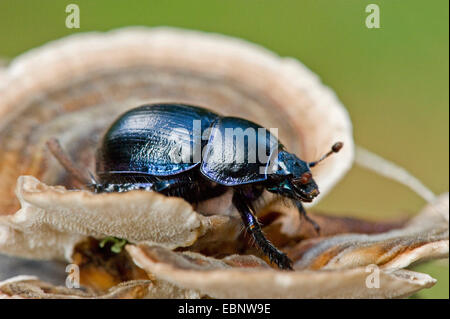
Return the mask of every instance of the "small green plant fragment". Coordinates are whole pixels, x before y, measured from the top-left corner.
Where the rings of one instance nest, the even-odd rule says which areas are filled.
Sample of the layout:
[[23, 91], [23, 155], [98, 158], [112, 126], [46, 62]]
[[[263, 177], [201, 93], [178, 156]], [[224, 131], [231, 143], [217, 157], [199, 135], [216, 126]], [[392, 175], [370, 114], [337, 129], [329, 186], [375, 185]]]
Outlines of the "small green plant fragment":
[[121, 252], [123, 248], [128, 242], [126, 239], [123, 239], [111, 236], [108, 236], [101, 240], [101, 241], [99, 244], [100, 248], [104, 248], [107, 244], [111, 244], [110, 250], [115, 253], [117, 253], [117, 254]]

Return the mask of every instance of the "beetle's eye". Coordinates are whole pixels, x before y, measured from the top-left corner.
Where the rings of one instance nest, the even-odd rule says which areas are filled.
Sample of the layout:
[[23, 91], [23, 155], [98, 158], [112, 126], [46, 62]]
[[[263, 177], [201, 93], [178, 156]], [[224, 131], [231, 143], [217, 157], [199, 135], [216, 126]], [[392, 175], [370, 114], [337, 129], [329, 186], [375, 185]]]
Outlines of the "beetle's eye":
[[312, 176], [313, 175], [309, 172], [304, 172], [306, 173], [303, 173], [299, 181], [300, 181], [301, 184], [306, 184], [311, 180]]

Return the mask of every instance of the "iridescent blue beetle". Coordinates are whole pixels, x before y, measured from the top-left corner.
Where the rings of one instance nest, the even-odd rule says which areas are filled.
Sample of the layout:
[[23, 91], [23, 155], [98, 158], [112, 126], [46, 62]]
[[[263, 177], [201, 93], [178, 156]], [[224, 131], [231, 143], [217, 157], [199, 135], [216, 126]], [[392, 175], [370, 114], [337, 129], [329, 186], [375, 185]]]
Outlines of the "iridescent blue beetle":
[[170, 196], [182, 197], [191, 203], [196, 203], [224, 194], [229, 188], [233, 189], [232, 203], [240, 213], [247, 230], [253, 237], [257, 245], [269, 259], [283, 269], [292, 269], [292, 262], [287, 256], [266, 239], [254, 214], [253, 204], [265, 190], [292, 200], [298, 208], [299, 212], [318, 229], [318, 225], [308, 218], [301, 202], [311, 202], [319, 193], [318, 187], [312, 177], [310, 169], [322, 160], [342, 147], [342, 143], [336, 143], [328, 153], [316, 162], [306, 163], [293, 154], [287, 152], [275, 136], [261, 126], [246, 120], [234, 117], [223, 117], [200, 107], [178, 104], [155, 104], [141, 106], [125, 113], [116, 120], [105, 134], [97, 153], [96, 172], [97, 178], [94, 187], [96, 192], [121, 192], [139, 189], [154, 191]]

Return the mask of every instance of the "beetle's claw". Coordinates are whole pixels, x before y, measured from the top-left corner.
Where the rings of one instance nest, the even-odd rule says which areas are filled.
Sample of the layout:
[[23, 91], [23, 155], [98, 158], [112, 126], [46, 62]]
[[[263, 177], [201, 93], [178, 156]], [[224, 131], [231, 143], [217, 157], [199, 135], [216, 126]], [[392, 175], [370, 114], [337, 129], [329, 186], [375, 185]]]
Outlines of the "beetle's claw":
[[285, 254], [284, 257], [282, 261], [279, 265], [280, 269], [290, 270], [293, 271], [293, 263], [290, 258], [288, 258]]
[[281, 252], [277, 252], [277, 254], [273, 255], [269, 255], [269, 257], [270, 261], [275, 263], [280, 269], [285, 270], [293, 270], [293, 266], [292, 265], [293, 263], [289, 257], [285, 254]]
[[260, 245], [259, 246], [264, 254], [269, 258], [270, 262], [275, 263], [280, 269], [285, 270], [293, 270], [293, 266], [292, 265], [293, 263], [289, 257], [284, 253], [279, 250], [273, 245], [268, 241], [267, 241]]

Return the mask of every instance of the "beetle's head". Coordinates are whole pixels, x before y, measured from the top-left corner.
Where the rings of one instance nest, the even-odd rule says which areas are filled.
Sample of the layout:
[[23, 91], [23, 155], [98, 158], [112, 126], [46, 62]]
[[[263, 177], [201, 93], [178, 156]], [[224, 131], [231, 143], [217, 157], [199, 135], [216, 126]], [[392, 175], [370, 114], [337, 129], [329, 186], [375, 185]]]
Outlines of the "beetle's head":
[[318, 187], [312, 176], [309, 164], [300, 159], [295, 155], [282, 150], [278, 154], [277, 168], [271, 177], [271, 184], [268, 190], [281, 195], [306, 202], [311, 202], [319, 193]]
[[337, 152], [342, 148], [343, 144], [339, 142], [334, 144], [330, 151], [319, 159], [320, 160], [308, 163], [300, 159], [295, 155], [282, 150], [278, 154], [275, 168], [269, 182], [270, 184], [267, 189], [272, 192], [294, 199], [306, 202], [310, 202], [320, 194], [318, 186], [314, 180], [310, 168], [313, 167], [332, 154]]

